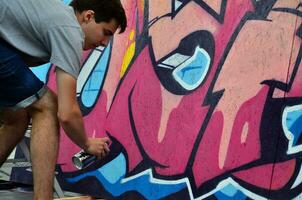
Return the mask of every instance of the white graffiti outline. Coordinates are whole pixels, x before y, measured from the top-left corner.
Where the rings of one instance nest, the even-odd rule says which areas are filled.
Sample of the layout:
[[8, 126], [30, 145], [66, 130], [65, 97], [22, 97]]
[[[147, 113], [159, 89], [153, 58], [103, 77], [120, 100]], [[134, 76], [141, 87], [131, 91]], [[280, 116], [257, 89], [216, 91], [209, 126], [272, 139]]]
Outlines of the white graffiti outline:
[[240, 185], [230, 177], [226, 179], [221, 181], [217, 186], [216, 188], [209, 192], [199, 197], [195, 198], [194, 197], [192, 190], [191, 185], [188, 178], [185, 178], [177, 180], [171, 181], [163, 180], [155, 178], [154, 177], [151, 169], [149, 169], [130, 177], [122, 179], [120, 183], [125, 183], [129, 181], [133, 180], [141, 176], [148, 175], [149, 175], [150, 179], [150, 183], [161, 184], [166, 184], [168, 185], [185, 183], [187, 185], [188, 193], [189, 191], [190, 200], [201, 200], [209, 197], [217, 192], [221, 191], [223, 188], [231, 184], [233, 186], [238, 190], [240, 191], [248, 197], [253, 199], [262, 200], [267, 200], [267, 198], [265, 198], [250, 191], [246, 189]]
[[302, 105], [296, 105], [294, 106], [286, 106], [284, 109], [282, 116], [282, 127], [284, 131], [285, 135], [288, 139], [289, 140], [287, 154], [292, 154], [297, 153], [302, 151], [302, 145], [298, 145], [294, 146], [293, 144], [294, 140], [294, 135], [288, 130], [286, 122], [287, 116], [289, 112], [297, 111], [298, 110], [302, 110]]

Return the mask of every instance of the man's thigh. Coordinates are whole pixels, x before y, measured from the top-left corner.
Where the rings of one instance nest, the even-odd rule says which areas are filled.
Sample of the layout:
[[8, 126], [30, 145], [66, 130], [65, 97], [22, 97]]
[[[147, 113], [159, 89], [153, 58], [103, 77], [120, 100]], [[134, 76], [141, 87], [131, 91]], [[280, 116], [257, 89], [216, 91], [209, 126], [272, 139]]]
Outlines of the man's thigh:
[[46, 89], [43, 82], [39, 80], [22, 59], [16, 50], [4, 41], [0, 39], [0, 94], [0, 107], [7, 107], [15, 109], [20, 108], [24, 108], [30, 105], [34, 102], [38, 100], [46, 91]]
[[14, 109], [8, 108], [0, 108], [0, 129], [4, 124], [7, 125], [13, 125], [17, 123], [22, 121], [23, 122], [24, 120], [27, 121], [29, 120], [28, 117], [27, 111], [24, 109], [12, 110]]

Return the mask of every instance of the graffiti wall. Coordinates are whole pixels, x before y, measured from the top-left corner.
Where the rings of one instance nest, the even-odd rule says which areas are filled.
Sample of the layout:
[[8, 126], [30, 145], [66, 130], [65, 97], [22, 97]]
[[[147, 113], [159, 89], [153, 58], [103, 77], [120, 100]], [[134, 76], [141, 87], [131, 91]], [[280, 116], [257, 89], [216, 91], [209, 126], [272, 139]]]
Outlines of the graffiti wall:
[[[128, 27], [124, 34], [114, 36], [107, 48], [98, 48], [85, 53], [83, 57], [83, 67], [78, 80], [77, 93], [86, 124], [87, 134], [92, 137], [109, 136], [112, 141], [110, 155], [81, 170], [76, 170], [71, 161], [71, 157], [80, 150], [66, 137], [62, 129], [60, 152], [58, 162], [62, 183], [67, 188], [105, 198], [128, 199], [189, 199], [297, 199], [302, 197], [302, 167], [301, 163], [302, 147], [302, 50], [301, 46], [302, 28], [302, 0], [199, 0], [122, 0], [127, 13]], [[36, 74], [47, 83], [50, 88], [56, 91], [54, 66], [48, 64], [34, 70]]]

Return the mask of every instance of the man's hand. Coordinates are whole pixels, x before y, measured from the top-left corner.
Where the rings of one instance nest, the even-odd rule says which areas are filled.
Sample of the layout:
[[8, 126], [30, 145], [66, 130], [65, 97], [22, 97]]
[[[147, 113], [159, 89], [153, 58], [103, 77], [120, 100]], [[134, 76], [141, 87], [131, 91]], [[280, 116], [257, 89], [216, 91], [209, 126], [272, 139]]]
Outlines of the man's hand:
[[99, 159], [104, 158], [110, 151], [108, 144], [109, 146], [110, 139], [107, 137], [103, 137], [105, 138], [88, 138], [87, 144], [86, 145], [86, 149], [85, 147], [84, 151], [90, 154], [94, 155]]

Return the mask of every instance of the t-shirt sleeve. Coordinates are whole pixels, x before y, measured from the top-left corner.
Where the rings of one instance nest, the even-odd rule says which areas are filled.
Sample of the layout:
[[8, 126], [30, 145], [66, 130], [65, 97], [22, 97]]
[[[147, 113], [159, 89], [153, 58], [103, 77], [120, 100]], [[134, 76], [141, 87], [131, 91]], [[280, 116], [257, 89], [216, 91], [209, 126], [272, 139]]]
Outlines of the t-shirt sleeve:
[[49, 45], [50, 53], [50, 62], [66, 72], [71, 75], [77, 79], [81, 66], [81, 58], [83, 50], [83, 41], [84, 41], [82, 32], [79, 27], [67, 26], [56, 26], [49, 29], [46, 33], [46, 38], [47, 42], [45, 42]]

